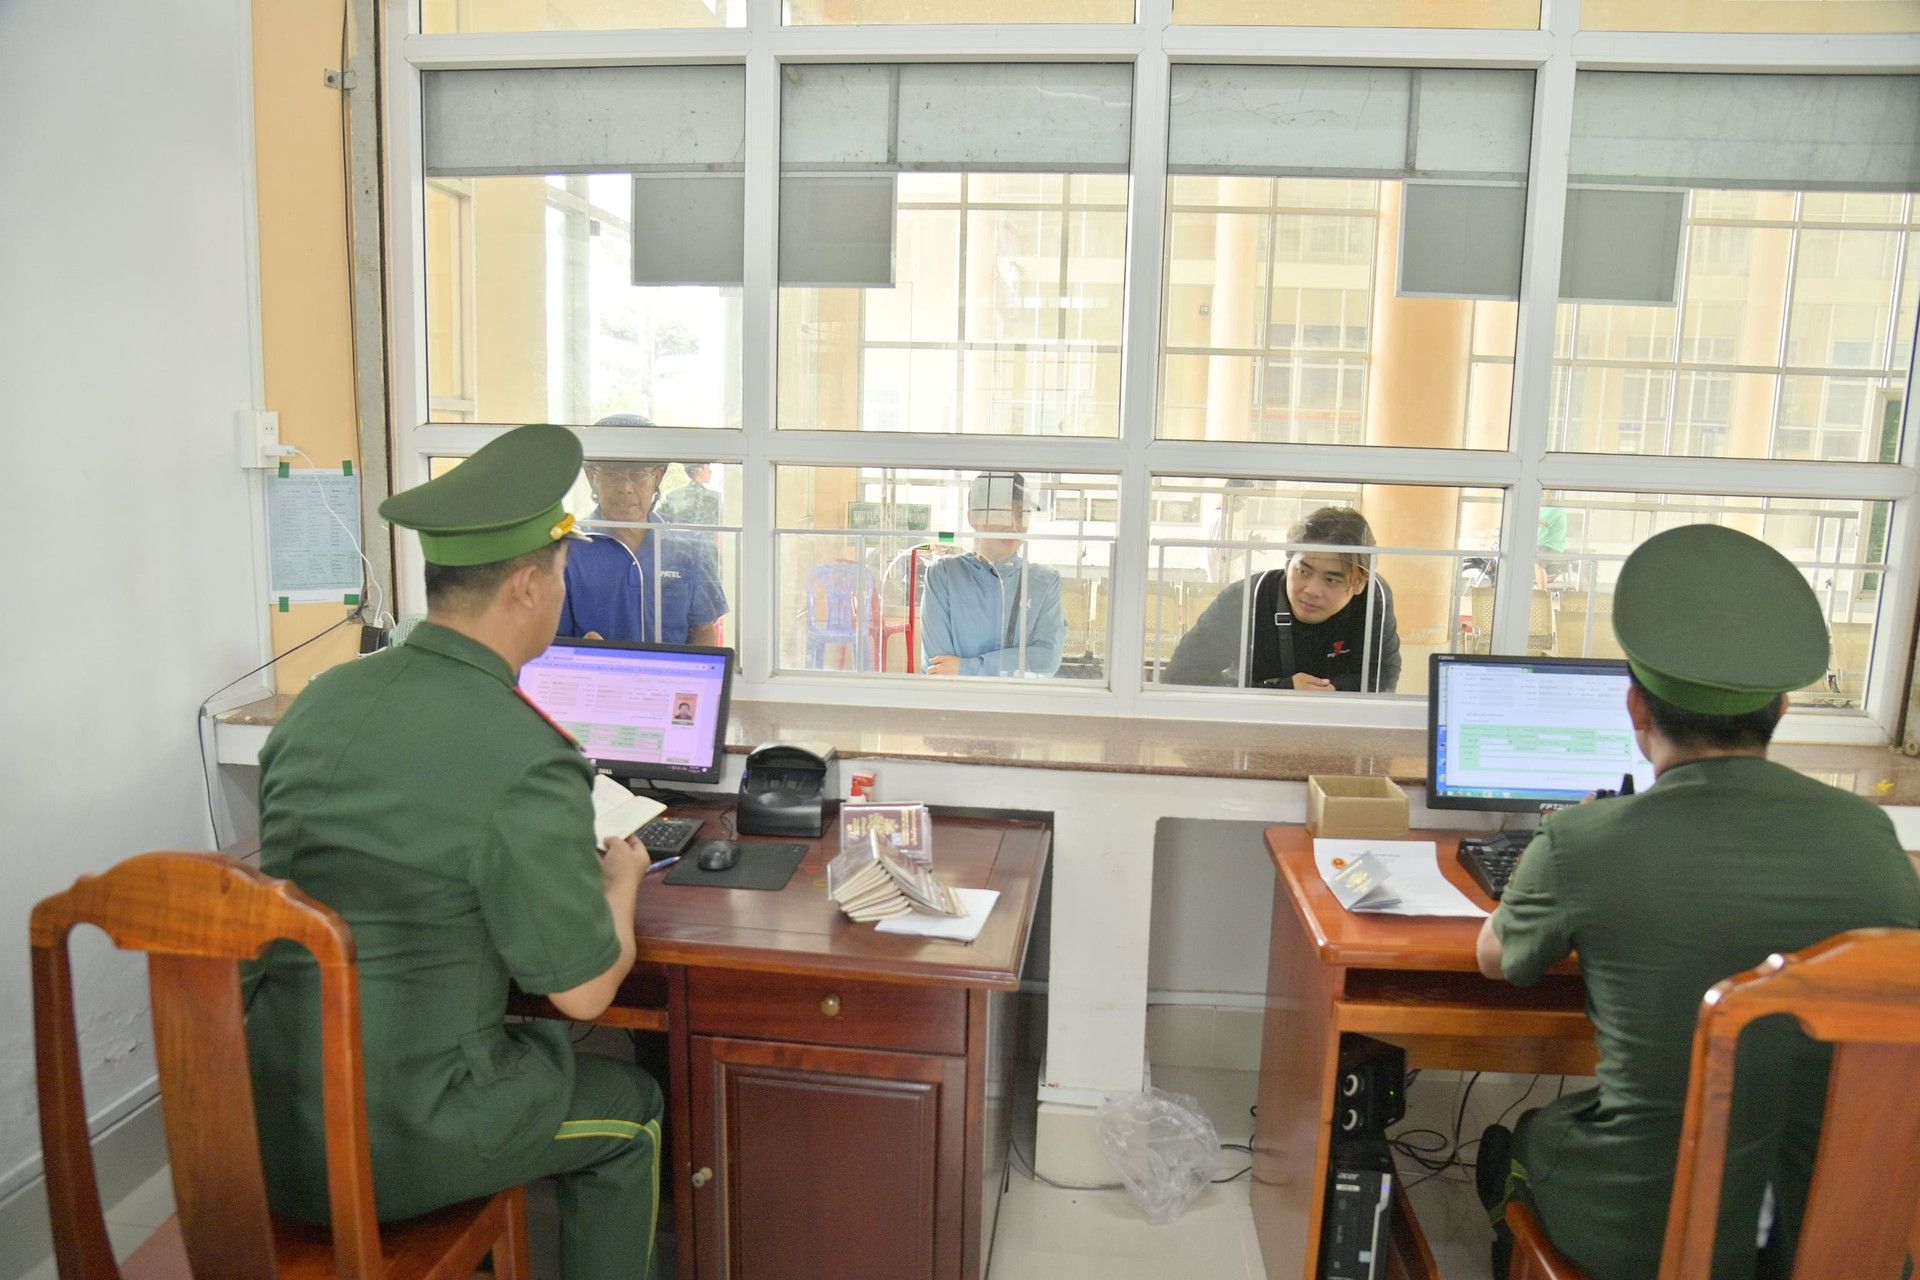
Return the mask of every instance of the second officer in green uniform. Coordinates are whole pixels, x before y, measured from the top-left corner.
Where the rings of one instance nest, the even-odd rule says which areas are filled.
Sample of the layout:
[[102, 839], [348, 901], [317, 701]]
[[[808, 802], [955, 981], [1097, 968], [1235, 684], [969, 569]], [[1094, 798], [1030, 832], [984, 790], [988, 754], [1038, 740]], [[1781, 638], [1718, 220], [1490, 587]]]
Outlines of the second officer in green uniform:
[[[613, 841], [596, 857], [588, 764], [572, 741], [517, 691], [517, 670], [550, 644], [560, 612], [571, 521], [560, 506], [583, 461], [578, 440], [564, 428], [537, 426], [510, 431], [444, 477], [388, 499], [380, 513], [419, 532], [427, 569], [428, 614], [402, 645], [323, 673], [302, 692], [262, 748], [260, 784], [262, 867], [338, 910], [352, 928], [359, 960], [368, 1111], [377, 1204], [383, 1220], [406, 1217], [544, 1176], [557, 1175], [564, 1280], [646, 1280], [658, 1204], [661, 1092], [652, 1078], [626, 1062], [574, 1053], [562, 1022], [505, 1023], [509, 978], [578, 1019], [605, 1009], [634, 961], [634, 903], [647, 855], [635, 842]], [[263, 1152], [273, 1207], [289, 1216], [322, 1223], [328, 1216], [316, 969], [305, 950], [279, 942], [252, 972], [248, 1026]]]
[[[1554, 1244], [1592, 1280], [1654, 1280], [1659, 1268], [1698, 1011], [1705, 992], [1720, 980], [1852, 928], [1920, 926], [1920, 884], [1887, 816], [1874, 804], [1764, 758], [1788, 692], [1818, 680], [1827, 670], [1828, 637], [1820, 605], [1799, 570], [1767, 545], [1731, 529], [1702, 525], [1669, 530], [1639, 546], [1622, 567], [1613, 604], [1616, 632], [1633, 676], [1627, 708], [1658, 781], [1644, 793], [1593, 802], [1553, 815], [1526, 851], [1479, 940], [1482, 971], [1525, 986], [1577, 951], [1600, 1055], [1597, 1086], [1525, 1115], [1511, 1136], [1496, 1124], [1481, 1139], [1476, 1175], [1502, 1241], [1495, 1246], [1496, 1273], [1504, 1274], [1503, 1200], [1515, 1194], [1529, 1201]], [[1742, 1037], [1713, 1280], [1787, 1276], [1791, 1269], [1823, 1109], [1830, 1052], [1783, 1019], [1768, 1019]], [[1757, 1245], [1770, 1188], [1765, 1246]]]

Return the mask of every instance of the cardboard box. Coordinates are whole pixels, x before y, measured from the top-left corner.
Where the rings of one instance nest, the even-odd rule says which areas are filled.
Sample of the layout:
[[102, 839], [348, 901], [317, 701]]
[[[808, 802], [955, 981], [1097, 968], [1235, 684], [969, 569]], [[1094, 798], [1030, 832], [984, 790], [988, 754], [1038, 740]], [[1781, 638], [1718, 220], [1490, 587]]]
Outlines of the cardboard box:
[[1308, 798], [1307, 828], [1316, 836], [1331, 838], [1385, 839], [1406, 836], [1408, 829], [1409, 802], [1405, 792], [1390, 779], [1381, 777], [1317, 775], [1307, 778]]

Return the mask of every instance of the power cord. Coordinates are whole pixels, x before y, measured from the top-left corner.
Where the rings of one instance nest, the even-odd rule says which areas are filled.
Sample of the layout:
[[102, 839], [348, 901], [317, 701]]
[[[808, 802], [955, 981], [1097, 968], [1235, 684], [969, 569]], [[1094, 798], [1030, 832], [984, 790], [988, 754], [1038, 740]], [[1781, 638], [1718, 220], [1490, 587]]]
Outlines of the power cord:
[[321, 639], [347, 623], [363, 616], [362, 610], [356, 609], [315, 635], [270, 658], [265, 662], [235, 678], [209, 694], [199, 705], [196, 718], [196, 735], [199, 746], [204, 788], [213, 842], [216, 849], [224, 847], [219, 831], [207, 749], [206, 730], [208, 707], [212, 700], [234, 686]]

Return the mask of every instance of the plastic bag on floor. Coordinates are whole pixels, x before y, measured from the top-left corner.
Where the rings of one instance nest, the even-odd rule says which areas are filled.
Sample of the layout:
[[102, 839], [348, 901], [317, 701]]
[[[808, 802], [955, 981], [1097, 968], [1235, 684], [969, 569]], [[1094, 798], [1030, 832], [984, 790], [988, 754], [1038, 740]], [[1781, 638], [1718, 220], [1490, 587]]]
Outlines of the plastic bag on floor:
[[1216, 1129], [1193, 1097], [1152, 1088], [1133, 1095], [1112, 1099], [1099, 1108], [1097, 1118], [1101, 1143], [1132, 1195], [1151, 1221], [1160, 1225], [1176, 1220], [1215, 1177], [1221, 1165], [1221, 1150]]

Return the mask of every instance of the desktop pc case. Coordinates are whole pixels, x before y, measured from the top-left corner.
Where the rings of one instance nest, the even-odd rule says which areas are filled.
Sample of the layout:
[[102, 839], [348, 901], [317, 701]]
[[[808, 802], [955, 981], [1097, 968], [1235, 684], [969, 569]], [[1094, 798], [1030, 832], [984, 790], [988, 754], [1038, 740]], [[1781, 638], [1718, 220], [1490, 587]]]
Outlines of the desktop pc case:
[[1387, 1275], [1392, 1196], [1395, 1176], [1390, 1148], [1382, 1135], [1336, 1143], [1332, 1148], [1319, 1280], [1380, 1280]]

